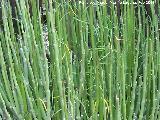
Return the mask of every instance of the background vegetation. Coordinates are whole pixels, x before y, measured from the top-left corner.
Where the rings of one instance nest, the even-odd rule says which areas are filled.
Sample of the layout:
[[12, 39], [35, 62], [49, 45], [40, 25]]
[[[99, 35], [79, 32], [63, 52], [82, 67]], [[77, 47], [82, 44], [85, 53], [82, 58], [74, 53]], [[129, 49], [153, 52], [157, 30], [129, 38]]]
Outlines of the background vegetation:
[[[13, 27], [11, 12], [9, 4], [2, 0], [1, 4], [3, 17], [3, 23], [4, 29], [0, 31], [0, 118], [9, 120], [14, 119], [20, 120], [43, 119], [47, 120], [51, 119], [58, 120], [81, 120], [79, 119], [88, 120], [133, 120], [160, 120], [160, 49], [158, 16], [154, 15], [146, 17], [144, 6], [138, 6], [137, 11], [134, 10], [133, 4], [129, 5], [124, 4], [121, 17], [117, 16], [116, 8], [112, 3], [110, 14], [108, 14], [106, 5], [88, 5], [82, 0], [83, 4], [78, 3], [74, 1], [70, 2], [54, 2], [52, 5], [52, 0], [44, 0], [46, 18], [45, 22], [35, 0], [31, 2], [33, 14], [31, 17], [29, 14], [29, 7], [28, 0], [22, 0], [16, 2], [17, 24], [16, 28]], [[152, 13], [154, 12], [153, 5], [151, 5]]]

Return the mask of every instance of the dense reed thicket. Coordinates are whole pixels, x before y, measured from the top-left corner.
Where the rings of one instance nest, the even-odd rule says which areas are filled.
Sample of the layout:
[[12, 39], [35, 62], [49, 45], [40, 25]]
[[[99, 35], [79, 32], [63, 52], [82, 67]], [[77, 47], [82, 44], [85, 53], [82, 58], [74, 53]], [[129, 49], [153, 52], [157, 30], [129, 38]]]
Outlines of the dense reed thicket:
[[[52, 0], [45, 0], [44, 3], [45, 8], [46, 22], [42, 21], [42, 15], [35, 1], [31, 2], [33, 9], [33, 15], [29, 16], [29, 7], [28, 0], [17, 0], [16, 5], [17, 23], [16, 33], [13, 27], [10, 5], [6, 3], [2, 0], [1, 4], [2, 8], [3, 21], [1, 21], [3, 25], [0, 30], [0, 118], [8, 120], [14, 119], [19, 120], [23, 119], [28, 120], [36, 119], [55, 120], [124, 120], [160, 120], [160, 43], [159, 39], [160, 35], [160, 30], [157, 15], [148, 16], [149, 19], [146, 18], [144, 5], [138, 5], [137, 11], [135, 11], [133, 4], [128, 5], [124, 5], [121, 16], [117, 16], [116, 7], [111, 3], [111, 14], [108, 14], [106, 5], [91, 4], [87, 5], [85, 1], [78, 2], [72, 1], [68, 2], [56, 2], [52, 4]], [[154, 13], [153, 5], [151, 5], [152, 13]], [[46, 30], [43, 30], [44, 26], [46, 26]]]

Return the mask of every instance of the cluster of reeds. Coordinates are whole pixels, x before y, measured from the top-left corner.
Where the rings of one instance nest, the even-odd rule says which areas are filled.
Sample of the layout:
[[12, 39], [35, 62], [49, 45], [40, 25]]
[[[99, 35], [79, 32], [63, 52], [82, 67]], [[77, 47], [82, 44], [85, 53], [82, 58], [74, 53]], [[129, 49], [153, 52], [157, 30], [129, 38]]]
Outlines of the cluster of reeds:
[[[6, 5], [5, 0], [1, 1], [3, 19], [3, 28], [0, 33], [0, 115], [1, 119], [15, 119], [20, 120], [24, 119], [29, 120], [33, 119], [58, 120], [109, 120], [127, 120], [137, 119], [156, 120], [160, 119], [160, 48], [158, 19], [156, 15], [150, 16], [151, 20], [146, 19], [144, 6], [138, 6], [138, 13], [135, 12], [133, 5], [124, 5], [121, 17], [117, 15], [116, 7], [112, 4], [110, 14], [108, 14], [106, 5], [88, 5], [82, 0], [83, 4], [73, 1], [61, 2], [49, 0], [44, 1], [46, 9], [46, 21], [47, 31], [43, 31], [43, 24], [41, 12], [38, 8], [36, 1], [31, 1], [33, 14], [30, 17], [28, 0], [16, 0], [17, 28], [13, 27], [11, 12], [11, 8], [9, 4]], [[46, 49], [46, 40], [49, 44]]]

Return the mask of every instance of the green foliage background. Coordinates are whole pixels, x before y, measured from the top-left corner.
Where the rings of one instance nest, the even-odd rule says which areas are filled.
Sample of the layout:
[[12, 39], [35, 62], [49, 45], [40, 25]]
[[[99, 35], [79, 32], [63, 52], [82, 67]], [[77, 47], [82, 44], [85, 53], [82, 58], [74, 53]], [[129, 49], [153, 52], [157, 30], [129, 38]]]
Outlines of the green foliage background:
[[[20, 15], [20, 19], [17, 21], [18, 25], [14, 30], [12, 21], [11, 10], [9, 4], [5, 5], [5, 0], [2, 0], [1, 4], [2, 8], [4, 31], [0, 31], [0, 119], [15, 119], [19, 120], [42, 119], [48, 120], [52, 119], [59, 120], [81, 120], [127, 120], [137, 119], [140, 120], [160, 120], [160, 53], [159, 28], [158, 17], [154, 14], [151, 16], [151, 21], [146, 19], [144, 6], [138, 6], [138, 14], [134, 9], [133, 4], [123, 6], [122, 15], [119, 20], [115, 7], [111, 4], [111, 14], [106, 13], [107, 7], [104, 5], [90, 5], [86, 6], [86, 2], [82, 0], [83, 4], [79, 4], [74, 1], [68, 1], [54, 2], [54, 9], [51, 0], [45, 0], [44, 3], [47, 22], [42, 25], [43, 21], [41, 13], [38, 8], [36, 1], [31, 1], [33, 13], [32, 17], [29, 14], [29, 7], [28, 0], [20, 0], [16, 5], [17, 15]], [[43, 29], [44, 24], [48, 27], [45, 32]], [[46, 42], [50, 44], [46, 48]], [[153, 14], [155, 9], [152, 9]]]

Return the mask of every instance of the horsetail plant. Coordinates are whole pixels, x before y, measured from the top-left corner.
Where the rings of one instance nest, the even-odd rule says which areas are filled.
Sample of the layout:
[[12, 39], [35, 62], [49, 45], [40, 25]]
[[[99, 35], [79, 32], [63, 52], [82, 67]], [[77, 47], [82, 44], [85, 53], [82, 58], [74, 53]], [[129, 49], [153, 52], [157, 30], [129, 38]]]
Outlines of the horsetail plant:
[[[10, 120], [14, 119], [21, 120], [44, 119], [49, 120], [53, 119], [58, 120], [72, 120], [76, 119], [81, 120], [137, 120], [147, 119], [156, 120], [160, 119], [160, 60], [159, 24], [158, 17], [155, 13], [154, 5], [150, 5], [152, 15], [146, 17], [145, 10], [145, 6], [140, 4], [135, 8], [134, 4], [120, 6], [121, 11], [119, 11], [118, 6], [104, 1], [80, 1], [72, 0], [74, 1], [62, 0], [63, 1], [43, 0], [43, 5], [38, 5], [41, 1], [27, 0], [15, 0], [15, 9], [12, 8], [8, 1], [3, 0], [0, 2], [1, 12], [3, 16], [0, 20], [0, 110], [0, 119], [5, 119]], [[15, 16], [13, 16], [13, 9], [15, 12]], [[129, 1], [133, 4], [133, 0]], [[40, 6], [44, 9], [39, 9]]]

